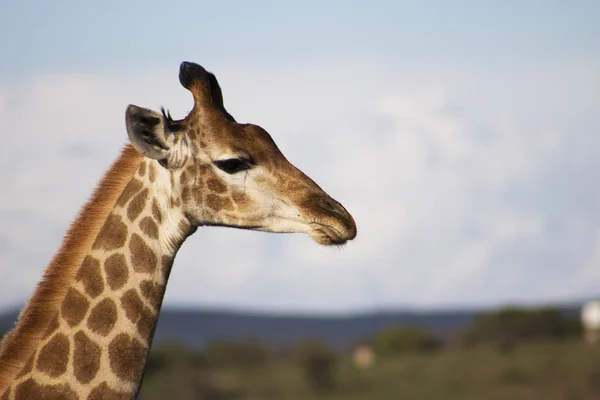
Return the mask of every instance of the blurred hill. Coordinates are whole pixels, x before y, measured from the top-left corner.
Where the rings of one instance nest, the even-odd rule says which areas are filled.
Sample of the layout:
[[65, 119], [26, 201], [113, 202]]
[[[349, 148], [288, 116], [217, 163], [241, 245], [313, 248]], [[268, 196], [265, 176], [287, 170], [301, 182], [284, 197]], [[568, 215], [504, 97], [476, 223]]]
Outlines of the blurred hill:
[[[154, 340], [154, 345], [171, 340], [180, 342], [191, 348], [199, 348], [216, 339], [256, 338], [267, 343], [289, 344], [310, 338], [318, 338], [341, 350], [351, 346], [377, 332], [395, 325], [414, 325], [424, 328], [443, 340], [470, 324], [476, 316], [485, 310], [425, 311], [392, 311], [336, 315], [291, 315], [200, 309], [185, 309], [165, 308], [161, 312]], [[18, 310], [0, 314], [0, 334], [12, 328], [18, 315]], [[580, 311], [580, 303], [556, 305], [563, 314], [577, 316]]]

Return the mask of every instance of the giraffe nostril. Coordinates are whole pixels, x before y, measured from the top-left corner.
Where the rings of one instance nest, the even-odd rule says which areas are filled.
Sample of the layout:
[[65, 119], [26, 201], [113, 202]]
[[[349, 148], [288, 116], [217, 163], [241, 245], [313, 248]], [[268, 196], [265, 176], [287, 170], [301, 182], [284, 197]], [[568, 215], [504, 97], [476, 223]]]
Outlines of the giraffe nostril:
[[329, 198], [324, 198], [324, 199], [321, 203], [321, 205], [323, 208], [333, 212], [337, 212], [338, 210], [337, 204], [331, 199]]
[[347, 212], [343, 206], [333, 199], [329, 197], [325, 197], [321, 199], [320, 204], [321, 208], [338, 215], [344, 217], [342, 218], [347, 218], [348, 213]]

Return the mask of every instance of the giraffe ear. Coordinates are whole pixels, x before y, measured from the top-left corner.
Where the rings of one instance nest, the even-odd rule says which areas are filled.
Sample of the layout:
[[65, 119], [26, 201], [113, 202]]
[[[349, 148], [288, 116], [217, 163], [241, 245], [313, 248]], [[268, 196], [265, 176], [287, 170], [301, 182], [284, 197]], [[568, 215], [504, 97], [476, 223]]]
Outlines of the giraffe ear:
[[133, 105], [129, 105], [126, 110], [126, 127], [129, 138], [132, 144], [137, 151], [149, 158], [159, 160], [167, 159], [171, 149], [176, 142], [176, 134], [168, 128], [163, 116], [155, 111]]

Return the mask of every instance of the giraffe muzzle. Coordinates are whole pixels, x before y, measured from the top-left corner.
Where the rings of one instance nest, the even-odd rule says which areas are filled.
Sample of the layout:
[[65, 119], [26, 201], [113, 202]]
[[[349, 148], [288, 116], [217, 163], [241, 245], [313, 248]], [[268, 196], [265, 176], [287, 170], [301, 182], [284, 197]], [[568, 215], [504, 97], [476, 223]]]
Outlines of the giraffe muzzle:
[[328, 196], [322, 196], [316, 204], [326, 216], [325, 218], [319, 218], [318, 221], [312, 224], [313, 231], [310, 236], [321, 245], [340, 245], [355, 238], [357, 233], [357, 228], [353, 217], [339, 202]]

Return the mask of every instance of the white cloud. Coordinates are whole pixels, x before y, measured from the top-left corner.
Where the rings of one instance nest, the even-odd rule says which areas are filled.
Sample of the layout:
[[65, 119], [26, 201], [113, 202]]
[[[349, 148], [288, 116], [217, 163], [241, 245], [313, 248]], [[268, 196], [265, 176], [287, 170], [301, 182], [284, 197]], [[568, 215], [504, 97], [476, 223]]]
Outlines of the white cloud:
[[[275, 68], [215, 67], [229, 111], [239, 120], [257, 123], [269, 130], [287, 157], [354, 213], [360, 236], [342, 250], [319, 247], [307, 238], [296, 235], [281, 236], [213, 228], [201, 229], [187, 242], [178, 256], [165, 302], [278, 309], [340, 310], [398, 305], [437, 306], [544, 300], [583, 296], [599, 290], [596, 231], [600, 223], [600, 213], [582, 212], [576, 199], [566, 199], [559, 209], [552, 207], [559, 195], [545, 201], [543, 195], [566, 182], [579, 192], [589, 185], [580, 172], [599, 176], [600, 135], [597, 136], [600, 80], [597, 69], [587, 66], [558, 66], [535, 70], [455, 71], [415, 71], [347, 61]], [[192, 106], [189, 94], [178, 85], [176, 68], [169, 71], [128, 72], [121, 75], [38, 76], [24, 84], [0, 88], [0, 118], [4, 122], [0, 182], [4, 189], [0, 201], [0, 219], [5, 233], [0, 236], [1, 306], [25, 300], [60, 241], [61, 235], [125, 139], [123, 112], [128, 102], [156, 108], [164, 104], [179, 118]], [[556, 230], [576, 219], [579, 223], [557, 235]], [[600, 200], [599, 191], [587, 192], [588, 201]]]

